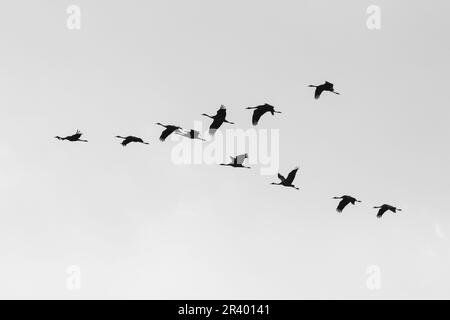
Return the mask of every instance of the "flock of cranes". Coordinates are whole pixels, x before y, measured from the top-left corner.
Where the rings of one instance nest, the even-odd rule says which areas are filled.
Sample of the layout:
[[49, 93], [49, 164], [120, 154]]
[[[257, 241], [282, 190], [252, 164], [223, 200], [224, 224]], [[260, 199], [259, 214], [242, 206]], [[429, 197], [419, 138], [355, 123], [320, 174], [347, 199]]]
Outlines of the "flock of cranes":
[[[159, 139], [162, 143], [172, 134], [180, 135], [189, 139], [196, 140], [207, 141], [200, 136], [200, 132], [193, 130], [186, 130], [181, 127], [174, 125], [165, 125], [159, 122], [155, 124], [164, 128]], [[227, 108], [222, 104], [220, 108], [214, 116], [203, 114], [202, 115], [213, 120], [209, 128], [209, 134], [213, 137], [215, 133], [224, 123], [233, 125], [234, 123], [227, 119]], [[267, 104], [245, 108], [253, 111], [252, 120], [252, 125], [257, 126], [260, 118], [269, 112], [272, 116], [283, 113], [276, 110], [274, 106]], [[280, 182], [273, 182], [270, 184], [299, 190], [299, 188], [293, 184], [299, 169], [298, 167], [290, 172], [286, 179], [280, 172], [278, 175]], [[355, 205], [362, 202], [351, 196], [346, 195], [332, 198], [340, 201], [336, 210], [338, 213], [342, 213], [345, 208], [350, 204]], [[336, 92], [332, 83], [327, 81], [321, 85], [308, 85], [315, 89], [314, 99], [319, 99], [323, 92], [330, 92], [339, 95], [340, 93]], [[236, 168], [240, 168], [251, 169], [243, 164], [248, 158], [248, 154], [243, 154], [235, 157], [231, 157], [231, 162], [220, 165]], [[147, 145], [150, 144], [139, 137], [131, 136], [117, 136], [115, 137], [122, 140], [121, 144], [125, 147], [131, 143], [139, 143]], [[385, 204], [374, 208], [378, 210], [377, 218], [382, 218], [384, 214], [389, 211], [393, 213], [401, 212], [403, 210], [390, 205]], [[81, 138], [83, 134], [78, 130], [74, 135], [64, 137], [56, 136], [55, 138], [62, 141], [79, 142], [89, 142]]]
[[[356, 199], [356, 198], [347, 195], [340, 197], [335, 197], [332, 199], [341, 200], [336, 210], [340, 213], [344, 210], [346, 206], [350, 204], [354, 205], [357, 203], [361, 203], [362, 201]], [[385, 213], [389, 211], [393, 212], [394, 213], [400, 212], [403, 210], [390, 205], [384, 204], [384, 205], [376, 207], [373, 208], [375, 209], [379, 209], [377, 216], [378, 218], [382, 218]]]

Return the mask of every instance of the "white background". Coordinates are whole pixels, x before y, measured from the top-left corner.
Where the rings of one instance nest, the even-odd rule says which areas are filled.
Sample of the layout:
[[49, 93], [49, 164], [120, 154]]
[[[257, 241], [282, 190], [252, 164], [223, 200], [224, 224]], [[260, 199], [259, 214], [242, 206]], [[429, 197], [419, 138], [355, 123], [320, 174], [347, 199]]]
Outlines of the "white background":
[[[43, 1], [3, 0], [0, 7], [0, 298], [112, 298], [185, 299], [416, 298], [450, 298], [449, 152], [449, 37], [448, 1], [363, 1], [359, 0], [269, 1], [206, 0], [174, 1]], [[251, 127], [251, 113], [243, 108], [268, 102], [278, 107], [284, 114], [261, 119], [261, 128], [280, 129], [280, 162], [283, 175], [299, 164], [301, 170], [296, 182], [301, 192], [269, 185], [278, 179], [260, 175], [258, 170], [237, 171], [219, 166], [176, 166], [171, 161], [172, 142], [160, 143], [158, 121], [189, 127], [198, 119], [210, 124], [200, 113], [213, 114], [222, 103], [228, 106], [229, 119], [244, 129]], [[378, 32], [366, 29], [366, 8], [374, 3], [382, 8], [382, 28]], [[351, 193], [364, 202], [337, 215], [333, 197]], [[334, 82], [341, 96], [326, 94], [316, 102], [309, 84], [319, 84], [326, 80]], [[68, 30], [66, 8], [73, 3], [82, 9], [82, 30]], [[73, 291], [66, 289], [67, 266], [81, 266], [82, 289]], [[381, 291], [368, 290], [366, 269], [373, 264], [381, 267]], [[152, 145], [131, 145], [124, 150], [114, 135], [139, 135]], [[372, 207], [386, 203], [404, 208], [402, 214], [388, 214], [380, 221]], [[75, 144], [57, 141], [53, 136], [73, 134], [79, 128], [90, 142]]]

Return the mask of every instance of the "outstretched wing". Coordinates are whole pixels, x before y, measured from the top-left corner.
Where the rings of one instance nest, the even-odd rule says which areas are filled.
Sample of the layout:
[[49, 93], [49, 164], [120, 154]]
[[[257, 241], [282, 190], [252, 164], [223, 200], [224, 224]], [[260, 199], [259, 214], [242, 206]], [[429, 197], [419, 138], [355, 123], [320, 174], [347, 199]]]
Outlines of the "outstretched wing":
[[297, 172], [299, 168], [295, 168], [294, 170], [290, 172], [286, 180], [287, 185], [288, 184], [292, 184], [292, 183], [294, 180], [296, 176]]
[[279, 173], [278, 174], [278, 178], [283, 182], [287, 179], [282, 175]]
[[324, 89], [326, 90], [333, 91], [334, 89], [334, 84], [330, 83], [331, 82], [326, 81], [324, 85]]
[[337, 212], [341, 213], [347, 205], [351, 202], [349, 198], [346, 197], [342, 199], [339, 204], [336, 210]]
[[322, 85], [317, 87], [316, 86], [315, 95], [315, 99], [319, 99], [321, 95], [324, 90], [324, 86]]
[[246, 158], [248, 158], [248, 154], [242, 154], [244, 155], [240, 155], [235, 158], [236, 164], [241, 165], [242, 165]]
[[174, 132], [174, 131], [178, 130], [177, 128], [173, 127], [169, 127], [163, 131], [159, 139], [160, 139], [160, 141], [164, 142], [168, 136]]
[[260, 118], [268, 111], [263, 108], [257, 108], [253, 113], [252, 119], [252, 123], [255, 127], [257, 125], [260, 119]]
[[382, 207], [382, 209], [381, 207], [377, 215], [377, 218], [382, 218], [384, 214], [385, 214], [388, 209], [386, 207]]
[[77, 133], [71, 136], [67, 137], [68, 140], [77, 140], [81, 138], [82, 134], [81, 132], [77, 131]]
[[121, 144], [125, 147], [126, 146], [130, 143], [132, 142], [130, 138], [128, 136], [127, 138], [123, 140]]

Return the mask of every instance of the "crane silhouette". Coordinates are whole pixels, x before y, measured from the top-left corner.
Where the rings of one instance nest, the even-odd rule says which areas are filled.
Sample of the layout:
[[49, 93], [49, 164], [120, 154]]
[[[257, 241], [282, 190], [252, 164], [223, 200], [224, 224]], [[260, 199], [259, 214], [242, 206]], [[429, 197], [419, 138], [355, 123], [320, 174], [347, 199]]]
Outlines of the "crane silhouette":
[[80, 139], [83, 134], [78, 130], [77, 129], [76, 134], [69, 136], [65, 137], [61, 137], [57, 136], [55, 138], [59, 140], [65, 140], [73, 142], [87, 142], [89, 141]]
[[164, 142], [168, 136], [175, 132], [179, 132], [182, 128], [178, 126], [170, 125], [164, 125], [160, 123], [156, 123], [156, 124], [165, 128], [165, 129], [162, 133], [159, 139], [160, 139], [160, 141]]
[[279, 172], [278, 177], [281, 181], [280, 183], [270, 183], [273, 185], [279, 185], [281, 186], [294, 188], [297, 190], [299, 190], [299, 188], [292, 184], [296, 176], [297, 172], [300, 169], [297, 167], [289, 173], [288, 177], [286, 178], [282, 175]]
[[336, 210], [337, 212], [341, 213], [347, 205], [351, 203], [353, 205], [357, 204], [355, 203], [360, 203], [362, 202], [353, 197], [346, 195], [345, 196], [339, 197], [335, 197], [332, 199], [339, 199], [341, 200]]
[[309, 87], [313, 87], [316, 88], [315, 93], [315, 99], [319, 99], [322, 93], [325, 91], [331, 92], [337, 95], [339, 95], [341, 94], [335, 91], [334, 90], [334, 85], [331, 83], [327, 81], [324, 84], [320, 85], [309, 85]]
[[274, 116], [276, 112], [281, 114], [281, 112], [275, 110], [275, 107], [268, 104], [263, 104], [265, 105], [260, 105], [255, 107], [251, 107], [245, 108], [249, 110], [254, 110], [252, 119], [252, 123], [255, 127], [257, 125], [261, 117], [265, 114], [269, 112]]
[[121, 136], [116, 136], [116, 138], [123, 139], [123, 141], [121, 143], [124, 147], [131, 143], [140, 143], [144, 144], [149, 145], [149, 143], [145, 142], [140, 138], [132, 136], [123, 137]]
[[223, 123], [234, 124], [234, 123], [227, 120], [226, 119], [227, 112], [226, 111], [226, 107], [222, 104], [220, 108], [217, 112], [215, 116], [211, 116], [206, 114], [202, 114], [202, 116], [205, 116], [210, 118], [214, 120], [210, 126], [209, 131], [210, 135], [214, 135], [217, 130], [221, 127]]
[[200, 137], [200, 132], [199, 132], [195, 130], [191, 129], [190, 131], [180, 132], [176, 132], [176, 134], [180, 135], [193, 140], [198, 139], [196, 140], [206, 141], [206, 140]]
[[236, 157], [230, 157], [231, 159], [231, 163], [225, 164], [221, 164], [221, 166], [230, 166], [236, 168], [243, 168], [252, 169], [249, 167], [247, 167], [243, 165], [244, 161], [248, 158], [248, 154], [241, 154], [243, 155], [239, 155]]
[[394, 213], [397, 213], [397, 211], [401, 211], [403, 210], [390, 205], [385, 204], [383, 205], [378, 207], [374, 207], [374, 209], [379, 209], [377, 216], [377, 218], [382, 218], [384, 214], [388, 211], [390, 211]]

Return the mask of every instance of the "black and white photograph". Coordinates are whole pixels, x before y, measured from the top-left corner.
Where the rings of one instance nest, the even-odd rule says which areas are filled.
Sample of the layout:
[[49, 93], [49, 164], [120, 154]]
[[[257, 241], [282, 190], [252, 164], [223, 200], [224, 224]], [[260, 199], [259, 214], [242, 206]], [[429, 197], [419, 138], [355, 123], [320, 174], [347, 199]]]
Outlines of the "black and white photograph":
[[[278, 0], [1, 0], [0, 11], [0, 300], [113, 300], [180, 301], [168, 313], [185, 319], [244, 316], [265, 316], [276, 313], [268, 301], [329, 300], [449, 300], [450, 294], [450, 91], [447, 87], [450, 77], [450, 2], [443, 0]], [[233, 307], [210, 308], [200, 301], [233, 301]]]

